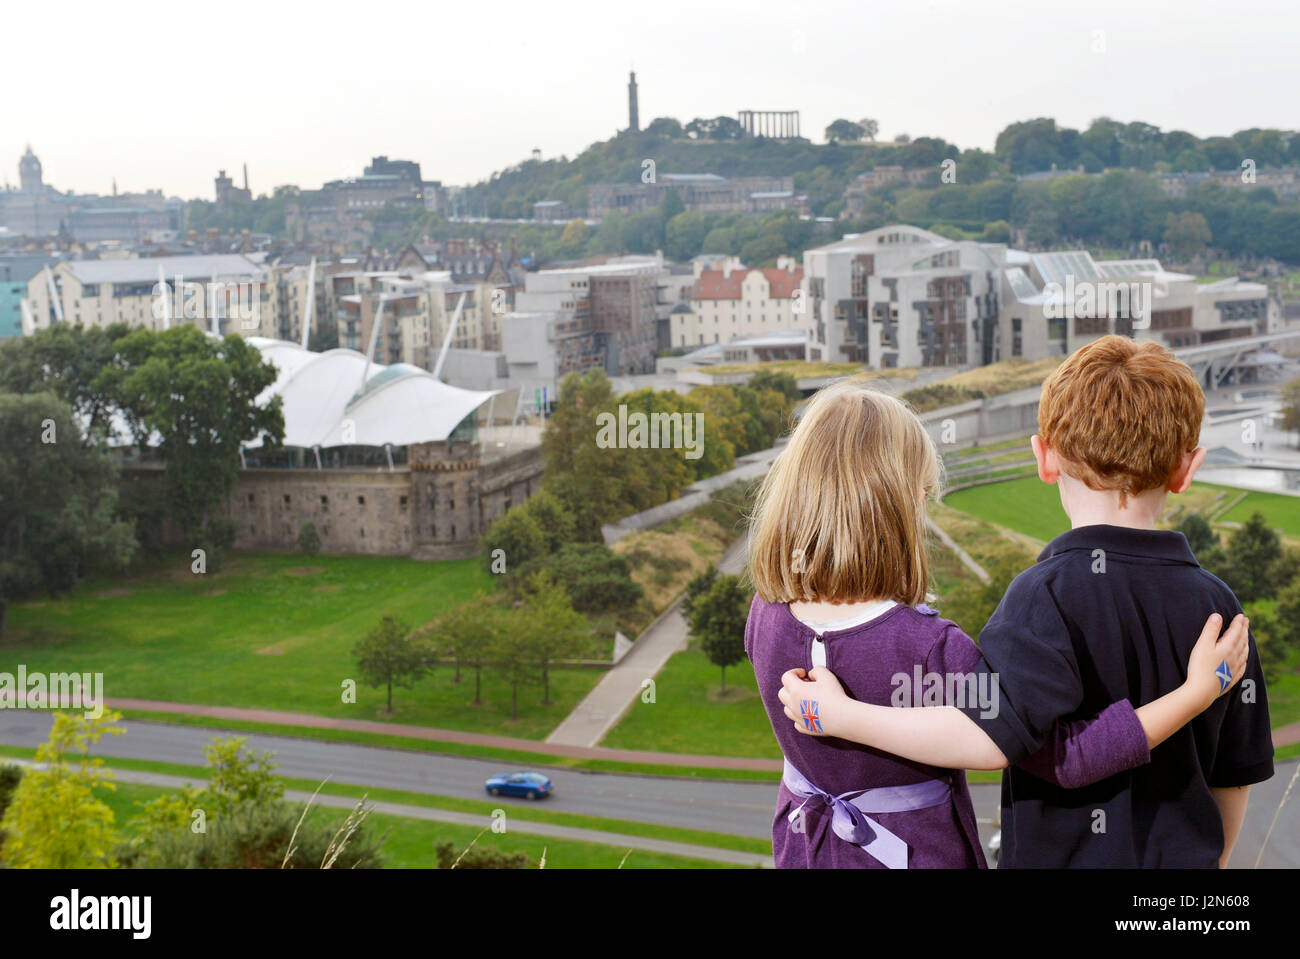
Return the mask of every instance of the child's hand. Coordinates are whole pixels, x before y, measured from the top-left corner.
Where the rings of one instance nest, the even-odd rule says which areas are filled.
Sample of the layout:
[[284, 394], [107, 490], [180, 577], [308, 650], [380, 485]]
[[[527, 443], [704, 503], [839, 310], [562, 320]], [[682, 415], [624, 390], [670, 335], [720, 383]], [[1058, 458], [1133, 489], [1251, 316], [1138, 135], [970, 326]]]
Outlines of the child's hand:
[[848, 698], [838, 680], [830, 670], [820, 666], [814, 668], [810, 675], [800, 668], [787, 671], [782, 677], [783, 686], [778, 695], [784, 706], [784, 711], [799, 732], [810, 735], [831, 735], [839, 705]]
[[1238, 614], [1223, 635], [1219, 636], [1221, 617], [1214, 613], [1208, 620], [1189, 658], [1186, 685], [1195, 690], [1206, 707], [1240, 680], [1245, 671], [1249, 650], [1249, 620], [1242, 614]]

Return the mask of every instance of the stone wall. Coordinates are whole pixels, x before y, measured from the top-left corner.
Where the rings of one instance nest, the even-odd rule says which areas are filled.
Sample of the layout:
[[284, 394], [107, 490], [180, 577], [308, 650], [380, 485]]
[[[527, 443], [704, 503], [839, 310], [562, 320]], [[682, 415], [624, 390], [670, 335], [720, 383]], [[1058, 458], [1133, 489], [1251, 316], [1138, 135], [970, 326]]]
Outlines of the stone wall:
[[242, 469], [226, 512], [236, 524], [238, 549], [296, 550], [298, 532], [305, 521], [313, 521], [320, 538], [322, 552], [385, 555], [408, 555], [412, 547], [410, 470], [387, 471], [335, 469]]
[[[541, 451], [535, 447], [481, 463], [477, 445], [463, 440], [408, 447], [408, 465], [393, 469], [241, 469], [225, 511], [236, 525], [235, 549], [264, 550], [296, 550], [299, 530], [309, 520], [315, 524], [324, 553], [408, 556], [426, 561], [468, 557], [476, 554], [480, 537], [496, 518], [540, 489], [542, 468]], [[131, 468], [123, 470], [123, 484], [161, 475], [159, 469]], [[172, 530], [165, 530], [171, 545], [182, 546]]]

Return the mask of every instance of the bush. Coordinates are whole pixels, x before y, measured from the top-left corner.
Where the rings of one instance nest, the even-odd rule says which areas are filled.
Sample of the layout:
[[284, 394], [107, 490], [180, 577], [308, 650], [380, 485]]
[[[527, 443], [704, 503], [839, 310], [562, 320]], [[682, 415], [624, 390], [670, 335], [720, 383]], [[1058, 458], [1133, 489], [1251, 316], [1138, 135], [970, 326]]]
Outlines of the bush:
[[1203, 552], [1210, 550], [1218, 546], [1218, 538], [1205, 518], [1198, 513], [1191, 513], [1182, 519], [1174, 529], [1183, 533], [1193, 553], [1198, 556]]
[[199, 547], [205, 550], [206, 558], [205, 568], [207, 573], [219, 572], [223, 568], [227, 550], [234, 544], [237, 534], [237, 529], [233, 520], [224, 516], [217, 516], [210, 519], [204, 527], [200, 535]]
[[[285, 803], [245, 801], [207, 820], [206, 833], [193, 833], [188, 825], [160, 831], [147, 846], [119, 850], [120, 864], [138, 868], [200, 869], [265, 869], [290, 868], [319, 868], [332, 853], [331, 843], [342, 843], [343, 837], [336, 838], [343, 820], [324, 818], [318, 810], [308, 814], [299, 825], [302, 809]], [[332, 869], [382, 868], [381, 839], [362, 826], [347, 840]], [[294, 850], [286, 864], [285, 859], [291, 844]]]
[[1, 819], [23, 775], [23, 771], [20, 766], [13, 764], [0, 765], [0, 817]]
[[493, 848], [473, 846], [467, 852], [447, 842], [436, 845], [437, 869], [451, 869], [454, 862], [457, 869], [522, 869], [529, 868], [533, 865], [524, 853], [507, 854]]
[[313, 556], [319, 552], [321, 544], [319, 535], [313, 521], [307, 520], [301, 526], [297, 538], [297, 544], [300, 551], [309, 556]]
[[917, 413], [923, 413], [976, 400], [985, 398], [985, 391], [964, 386], [956, 386], [941, 382], [908, 391], [902, 395], [902, 399], [909, 403]]
[[644, 592], [631, 578], [628, 559], [602, 544], [590, 543], [569, 543], [552, 554], [517, 567], [508, 584], [514, 593], [538, 570], [548, 571], [554, 580], [563, 584], [576, 610], [589, 613], [615, 610], [635, 605]]
[[1275, 613], [1254, 604], [1248, 604], [1242, 608], [1250, 620], [1250, 631], [1255, 640], [1266, 682], [1273, 681], [1284, 668], [1287, 657], [1286, 645], [1279, 618]]
[[[22, 777], [23, 769], [15, 764], [0, 765], [0, 820], [4, 818], [4, 813]], [[4, 829], [0, 829], [0, 863], [3, 863], [3, 849], [5, 837]]]
[[1281, 585], [1278, 580], [1281, 569], [1279, 562], [1284, 557], [1279, 535], [1268, 524], [1262, 513], [1254, 512], [1243, 526], [1230, 537], [1226, 549], [1226, 563], [1220, 576], [1233, 590], [1242, 603], [1274, 596]]

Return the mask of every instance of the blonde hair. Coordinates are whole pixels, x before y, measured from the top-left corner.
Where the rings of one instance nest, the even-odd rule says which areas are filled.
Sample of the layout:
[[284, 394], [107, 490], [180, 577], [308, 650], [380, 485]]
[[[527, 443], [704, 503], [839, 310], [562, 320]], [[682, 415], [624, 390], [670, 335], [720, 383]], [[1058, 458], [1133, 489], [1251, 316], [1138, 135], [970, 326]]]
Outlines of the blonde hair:
[[926, 545], [926, 498], [938, 491], [942, 470], [935, 446], [915, 413], [899, 399], [843, 381], [814, 394], [788, 444], [772, 465], [759, 492], [750, 528], [749, 572], [759, 597], [770, 602], [817, 601], [845, 603], [882, 598], [913, 606], [924, 600], [929, 578]]

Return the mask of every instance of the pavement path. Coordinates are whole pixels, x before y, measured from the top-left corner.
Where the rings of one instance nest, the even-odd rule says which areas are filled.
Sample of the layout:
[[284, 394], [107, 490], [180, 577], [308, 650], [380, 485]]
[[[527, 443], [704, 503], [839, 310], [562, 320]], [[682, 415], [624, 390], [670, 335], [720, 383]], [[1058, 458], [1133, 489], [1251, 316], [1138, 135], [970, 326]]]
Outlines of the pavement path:
[[[681, 612], [679, 599], [642, 633], [626, 656], [609, 670], [589, 693], [545, 740], [548, 745], [595, 747], [641, 695], [645, 681], [654, 678], [673, 654], [686, 647], [688, 640], [687, 622]], [[741, 539], [729, 547], [718, 564], [719, 572], [739, 573], [743, 566], [747, 540]], [[781, 769], [780, 761], [773, 761], [767, 768]]]

